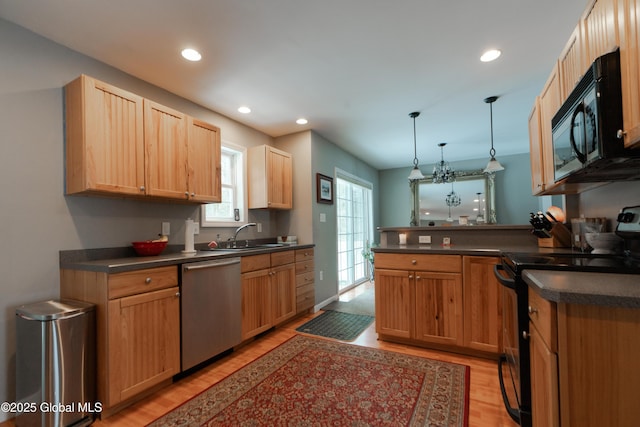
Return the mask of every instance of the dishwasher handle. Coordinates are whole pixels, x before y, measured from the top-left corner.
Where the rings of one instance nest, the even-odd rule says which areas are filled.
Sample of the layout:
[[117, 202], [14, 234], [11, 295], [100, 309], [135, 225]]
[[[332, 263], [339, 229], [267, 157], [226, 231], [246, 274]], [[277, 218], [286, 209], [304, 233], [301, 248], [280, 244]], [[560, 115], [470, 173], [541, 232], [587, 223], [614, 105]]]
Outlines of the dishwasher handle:
[[203, 269], [221, 267], [240, 263], [240, 258], [238, 257], [228, 259], [209, 261], [200, 262], [192, 263], [187, 263], [183, 265], [183, 271], [186, 272]]

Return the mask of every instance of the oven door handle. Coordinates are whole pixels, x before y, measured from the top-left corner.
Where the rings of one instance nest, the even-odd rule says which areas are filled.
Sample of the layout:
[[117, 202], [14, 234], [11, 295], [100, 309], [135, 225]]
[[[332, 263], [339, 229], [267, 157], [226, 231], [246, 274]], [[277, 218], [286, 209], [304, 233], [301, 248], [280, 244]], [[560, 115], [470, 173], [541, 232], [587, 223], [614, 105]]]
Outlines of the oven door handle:
[[507, 396], [506, 389], [505, 380], [503, 376], [503, 364], [507, 362], [507, 356], [503, 354], [499, 357], [498, 366], [499, 381], [501, 392], [505, 407], [509, 415], [516, 423], [521, 424], [521, 418], [519, 409], [511, 407]]
[[505, 277], [500, 271], [504, 271], [505, 270], [502, 264], [498, 264], [494, 265], [494, 274], [498, 281], [504, 286], [510, 289], [515, 290], [516, 290], [516, 287], [515, 280], [510, 278]]

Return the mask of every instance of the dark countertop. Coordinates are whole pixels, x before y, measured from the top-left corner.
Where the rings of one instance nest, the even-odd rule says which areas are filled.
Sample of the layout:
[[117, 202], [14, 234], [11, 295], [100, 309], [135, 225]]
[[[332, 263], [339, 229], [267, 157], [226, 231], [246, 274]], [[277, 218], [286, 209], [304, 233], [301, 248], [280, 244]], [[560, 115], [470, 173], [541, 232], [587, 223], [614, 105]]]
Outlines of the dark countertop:
[[493, 256], [498, 257], [504, 252], [516, 252], [537, 253], [541, 254], [548, 253], [572, 252], [571, 248], [547, 248], [529, 245], [503, 245], [496, 247], [490, 244], [480, 248], [477, 244], [453, 244], [449, 246], [444, 246], [440, 244], [420, 244], [416, 245], [412, 244], [402, 245], [388, 244], [384, 246], [376, 247], [370, 249], [375, 253], [412, 253], [465, 255], [484, 256]]
[[572, 272], [544, 270], [524, 270], [523, 278], [528, 285], [546, 299], [558, 303], [601, 305], [615, 307], [640, 308], [640, 275], [628, 274], [581, 272]]
[[60, 269], [82, 270], [109, 273], [114, 273], [181, 264], [193, 262], [261, 254], [283, 251], [312, 248], [313, 244], [287, 245], [275, 247], [257, 247], [239, 250], [218, 249], [214, 250], [199, 250], [193, 254], [184, 254], [179, 251], [169, 252], [156, 256], [125, 256], [116, 258], [88, 259], [82, 256], [82, 251], [63, 251], [71, 254], [61, 254]]

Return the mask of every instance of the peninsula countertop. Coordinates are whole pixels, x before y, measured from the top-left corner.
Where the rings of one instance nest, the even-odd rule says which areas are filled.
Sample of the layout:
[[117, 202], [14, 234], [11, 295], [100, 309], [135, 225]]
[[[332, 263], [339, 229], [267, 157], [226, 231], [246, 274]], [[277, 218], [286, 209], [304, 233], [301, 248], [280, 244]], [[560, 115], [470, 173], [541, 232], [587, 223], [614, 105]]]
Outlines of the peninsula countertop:
[[494, 246], [490, 244], [481, 246], [477, 244], [461, 244], [452, 244], [447, 246], [440, 244], [408, 244], [406, 245], [392, 244], [370, 248], [373, 253], [411, 253], [467, 255], [482, 256], [494, 256], [498, 257], [505, 252], [516, 252], [537, 253], [541, 254], [571, 252], [571, 248], [547, 248], [529, 245], [517, 245], [519, 244]]

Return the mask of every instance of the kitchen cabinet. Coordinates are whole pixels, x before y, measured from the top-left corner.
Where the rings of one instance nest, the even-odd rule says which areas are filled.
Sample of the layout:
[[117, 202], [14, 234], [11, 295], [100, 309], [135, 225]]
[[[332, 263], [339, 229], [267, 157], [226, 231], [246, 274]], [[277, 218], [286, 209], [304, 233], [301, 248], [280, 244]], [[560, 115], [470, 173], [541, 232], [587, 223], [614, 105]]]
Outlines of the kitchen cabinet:
[[618, 33], [619, 37], [621, 65], [621, 80], [622, 90], [624, 142], [626, 147], [640, 148], [640, 0], [617, 0], [619, 11], [618, 16], [620, 17]]
[[584, 64], [585, 70], [598, 57], [615, 50], [619, 45], [619, 39], [617, 6], [618, 0], [595, 0], [588, 6], [584, 15], [581, 20], [582, 37], [584, 49], [583, 51], [585, 58]]
[[381, 336], [409, 339], [416, 342], [450, 345], [462, 345], [463, 330], [462, 313], [463, 308], [462, 299], [461, 256], [454, 255], [397, 254], [377, 253], [375, 275], [376, 331]]
[[[542, 186], [541, 191], [533, 194], [542, 194], [553, 189], [554, 185], [554, 158], [552, 138], [552, 119], [562, 104], [559, 64], [556, 64], [546, 82], [540, 95], [539, 111], [541, 124], [540, 129], [541, 135], [539, 141], [540, 147], [536, 149], [542, 153], [542, 159], [543, 163], [541, 168], [542, 172]], [[530, 141], [532, 146], [536, 141]]]
[[220, 164], [220, 130], [216, 127], [190, 117], [180, 112], [89, 77], [84, 75], [65, 86], [66, 142], [66, 193], [142, 197], [193, 202], [198, 203], [221, 201]]
[[308, 248], [306, 249], [299, 249], [295, 251], [296, 279], [296, 314], [308, 311], [314, 307], [315, 303], [315, 281], [314, 258], [314, 248]]
[[249, 193], [249, 209], [256, 209], [268, 208], [273, 209], [292, 209], [293, 190], [292, 165], [292, 155], [267, 145], [262, 145], [248, 149]]
[[536, 96], [536, 100], [533, 108], [529, 116], [528, 125], [530, 144], [530, 157], [531, 173], [532, 195], [539, 195], [544, 189], [543, 149], [542, 130], [542, 126], [540, 114], [540, 98]]
[[498, 257], [470, 256], [463, 256], [464, 328], [464, 340], [463, 344], [465, 347], [497, 354], [502, 353], [502, 288], [494, 273], [494, 265], [501, 263]]
[[560, 55], [559, 64], [560, 92], [561, 103], [568, 98], [568, 96], [576, 85], [588, 67], [588, 64], [585, 59], [584, 48], [584, 41], [582, 37], [581, 22], [579, 22], [573, 31], [569, 39]]
[[104, 408], [102, 416], [106, 417], [127, 404], [131, 403], [134, 398], [153, 391], [157, 387], [171, 382], [172, 377], [180, 371], [180, 325], [178, 276], [177, 265], [112, 274], [79, 270], [61, 270], [60, 297], [90, 302], [97, 305], [97, 395]]
[[532, 417], [533, 427], [559, 427], [559, 396], [557, 342], [557, 320], [555, 303], [545, 300], [529, 288], [529, 306], [530, 330], [529, 334], [530, 348], [531, 386]]
[[242, 313], [242, 339], [244, 340], [266, 331], [289, 319], [295, 315], [297, 308], [295, 251], [291, 250], [241, 257]]

